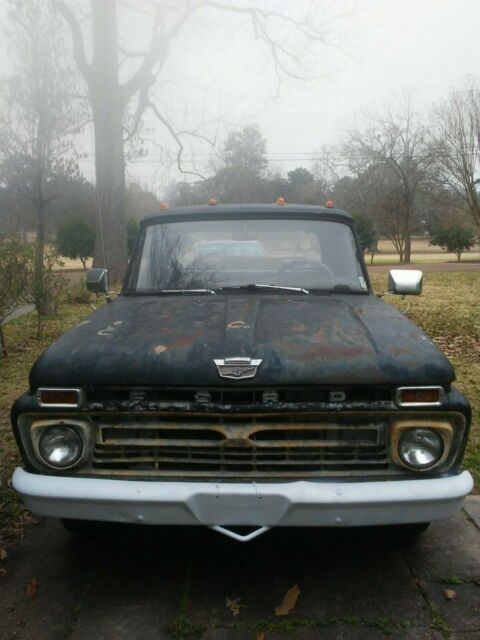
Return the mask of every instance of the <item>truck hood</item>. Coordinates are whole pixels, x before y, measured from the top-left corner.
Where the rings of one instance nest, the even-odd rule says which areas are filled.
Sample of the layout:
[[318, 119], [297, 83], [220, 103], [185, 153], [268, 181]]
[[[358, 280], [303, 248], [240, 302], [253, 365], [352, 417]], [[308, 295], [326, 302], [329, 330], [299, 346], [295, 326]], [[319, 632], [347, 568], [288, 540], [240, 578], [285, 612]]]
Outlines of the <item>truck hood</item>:
[[[254, 385], [408, 385], [449, 384], [454, 378], [454, 372], [447, 359], [424, 333], [393, 307], [370, 295], [335, 294], [331, 295], [289, 296], [268, 294], [244, 296], [196, 296], [186, 295], [158, 297], [119, 296], [116, 300], [91, 314], [66, 333], [43, 353], [32, 369], [29, 382], [33, 391], [39, 386], [123, 385], [132, 386], [179, 385], [183, 386]], [[255, 377], [241, 380], [221, 379], [213, 359], [249, 357], [262, 360]]]

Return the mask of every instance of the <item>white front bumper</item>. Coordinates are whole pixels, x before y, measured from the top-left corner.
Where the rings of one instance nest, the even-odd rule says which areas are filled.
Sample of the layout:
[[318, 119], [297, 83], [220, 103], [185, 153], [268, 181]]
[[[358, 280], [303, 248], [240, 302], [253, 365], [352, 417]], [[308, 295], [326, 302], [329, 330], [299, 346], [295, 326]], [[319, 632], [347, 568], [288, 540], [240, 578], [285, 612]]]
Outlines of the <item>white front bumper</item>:
[[461, 507], [464, 497], [473, 489], [473, 481], [469, 472], [465, 471], [456, 476], [431, 479], [335, 482], [325, 481], [299, 481], [272, 483], [194, 482], [142, 481], [33, 475], [17, 467], [13, 476], [13, 486], [22, 496], [27, 508], [33, 512], [45, 516], [91, 520], [153, 524], [222, 526], [223, 525], [249, 525], [261, 527], [286, 526], [355, 526], [411, 523], [445, 519], [454, 515]]

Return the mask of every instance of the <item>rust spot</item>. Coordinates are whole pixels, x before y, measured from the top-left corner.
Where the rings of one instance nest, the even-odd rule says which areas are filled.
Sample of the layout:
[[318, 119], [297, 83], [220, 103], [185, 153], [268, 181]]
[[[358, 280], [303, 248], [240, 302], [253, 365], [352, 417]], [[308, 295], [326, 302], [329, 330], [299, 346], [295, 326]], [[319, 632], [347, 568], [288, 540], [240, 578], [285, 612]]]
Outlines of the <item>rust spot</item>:
[[292, 327], [292, 331], [298, 333], [302, 333], [308, 330], [305, 324], [303, 323], [294, 323]]
[[249, 325], [245, 322], [241, 320], [236, 320], [238, 321], [233, 321], [228, 324], [227, 327], [229, 329], [236, 329], [247, 328]]
[[188, 336], [184, 336], [177, 339], [176, 338], [175, 342], [171, 345], [177, 347], [187, 346], [193, 344], [195, 341], [197, 339], [203, 335], [203, 333], [201, 330], [197, 330], [192, 334]]
[[170, 333], [174, 332], [175, 329], [173, 327], [163, 326], [159, 329], [161, 333]]
[[167, 351], [168, 347], [165, 345], [160, 344], [153, 347], [152, 350], [155, 354], [159, 354], [164, 352]]
[[325, 341], [326, 339], [326, 334], [325, 329], [321, 328], [320, 327], [312, 336], [312, 342], [321, 343]]

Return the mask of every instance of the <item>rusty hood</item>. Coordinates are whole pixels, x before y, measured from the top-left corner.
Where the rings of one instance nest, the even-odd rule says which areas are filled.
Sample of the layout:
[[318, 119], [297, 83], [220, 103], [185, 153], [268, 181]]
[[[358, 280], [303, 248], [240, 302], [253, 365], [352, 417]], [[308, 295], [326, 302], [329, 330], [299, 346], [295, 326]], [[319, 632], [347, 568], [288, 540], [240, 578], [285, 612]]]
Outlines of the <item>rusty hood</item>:
[[[335, 294], [302, 296], [268, 295], [232, 296], [121, 296], [81, 321], [44, 352], [32, 369], [30, 379], [32, 389], [42, 386], [129, 385], [183, 385], [187, 386], [222, 385], [261, 385], [448, 384], [455, 378], [452, 367], [430, 338], [393, 307], [370, 295]], [[247, 380], [222, 379], [219, 374], [213, 359], [248, 357], [262, 360], [255, 377]]]

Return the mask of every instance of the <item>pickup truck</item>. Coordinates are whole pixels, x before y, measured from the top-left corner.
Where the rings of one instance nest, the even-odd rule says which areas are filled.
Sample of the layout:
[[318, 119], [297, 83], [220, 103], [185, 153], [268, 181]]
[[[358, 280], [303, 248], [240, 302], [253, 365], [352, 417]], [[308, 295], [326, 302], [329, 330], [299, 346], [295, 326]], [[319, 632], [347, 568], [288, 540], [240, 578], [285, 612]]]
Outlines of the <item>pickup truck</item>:
[[[13, 485], [33, 513], [62, 518], [70, 530], [80, 529], [86, 520], [161, 525], [203, 525], [243, 542], [277, 526], [344, 527], [393, 524], [410, 535], [424, 530], [429, 522], [454, 516], [473, 485], [470, 473], [460, 468], [471, 421], [469, 402], [455, 389], [453, 367], [428, 336], [391, 305], [373, 294], [352, 217], [332, 206], [285, 205], [281, 199], [273, 205], [215, 205], [166, 209], [143, 220], [121, 293], [109, 302], [106, 270], [94, 268], [86, 277], [90, 290], [107, 294], [107, 303], [73, 327], [41, 355], [31, 370], [28, 389], [12, 407], [12, 425], [25, 466], [15, 469]], [[422, 273], [395, 269], [389, 275], [389, 292], [400, 295], [421, 293]]]

